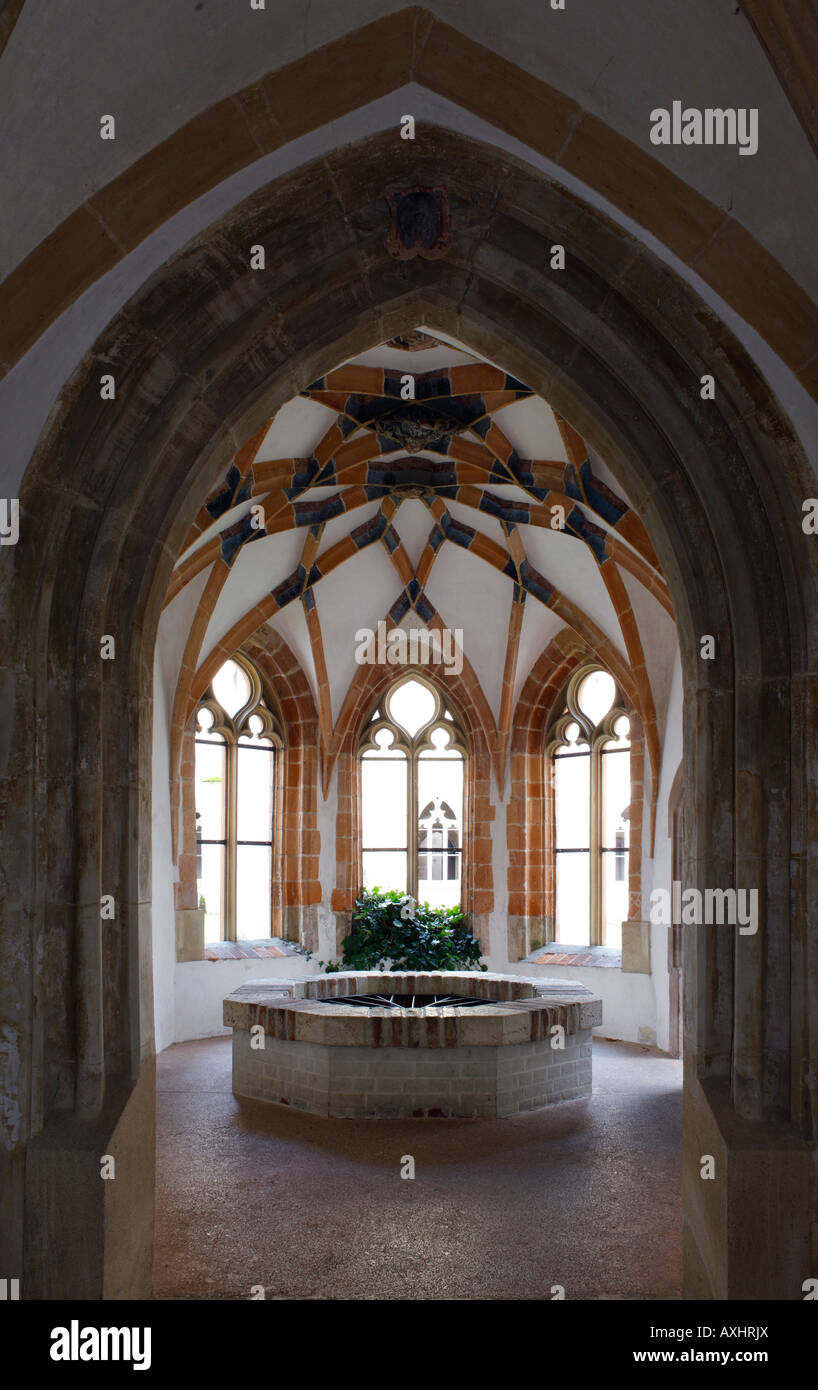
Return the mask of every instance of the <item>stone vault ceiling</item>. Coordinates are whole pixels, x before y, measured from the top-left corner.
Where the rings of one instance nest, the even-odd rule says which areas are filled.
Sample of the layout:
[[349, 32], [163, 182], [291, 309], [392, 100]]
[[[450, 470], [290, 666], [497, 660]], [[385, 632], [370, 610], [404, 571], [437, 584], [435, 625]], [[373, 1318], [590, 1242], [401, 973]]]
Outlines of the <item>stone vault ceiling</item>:
[[[355, 672], [356, 632], [379, 624], [452, 628], [462, 643], [464, 670], [478, 692], [493, 741], [503, 742], [523, 683], [543, 649], [557, 637], [599, 658], [615, 674], [644, 721], [649, 752], [659, 759], [654, 685], [659, 685], [661, 718], [675, 639], [670, 598], [646, 529], [599, 460], [592, 460], [577, 433], [523, 382], [430, 330], [418, 330], [341, 364], [285, 405], [242, 449], [195, 519], [169, 586], [166, 615], [182, 628], [184, 647], [174, 705], [176, 729], [185, 723], [220, 663], [267, 624], [285, 641], [310, 682], [319, 712], [322, 748], [330, 748]], [[646, 664], [642, 632], [663, 652]]]

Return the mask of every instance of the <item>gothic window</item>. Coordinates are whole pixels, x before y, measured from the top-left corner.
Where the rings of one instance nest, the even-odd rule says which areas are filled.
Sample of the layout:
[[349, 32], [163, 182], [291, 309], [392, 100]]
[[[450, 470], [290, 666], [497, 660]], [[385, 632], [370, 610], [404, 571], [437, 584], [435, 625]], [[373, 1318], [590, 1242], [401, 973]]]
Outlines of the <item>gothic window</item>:
[[271, 936], [272, 895], [273, 821], [276, 753], [282, 746], [280, 727], [264, 700], [261, 682], [252, 664], [239, 654], [220, 668], [198, 706], [195, 739], [195, 779], [197, 886], [199, 905], [205, 908], [205, 941], [257, 939]]
[[435, 687], [414, 675], [398, 680], [369, 719], [360, 744], [362, 877], [365, 888], [397, 889], [433, 906], [459, 906], [462, 875], [465, 738], [455, 717]]
[[555, 859], [555, 939], [574, 944], [599, 944], [621, 947], [621, 925], [628, 912], [629, 809], [631, 800], [629, 722], [613, 678], [600, 668], [585, 668], [575, 674], [568, 686], [564, 707], [553, 728], [547, 751], [551, 766], [554, 798]]

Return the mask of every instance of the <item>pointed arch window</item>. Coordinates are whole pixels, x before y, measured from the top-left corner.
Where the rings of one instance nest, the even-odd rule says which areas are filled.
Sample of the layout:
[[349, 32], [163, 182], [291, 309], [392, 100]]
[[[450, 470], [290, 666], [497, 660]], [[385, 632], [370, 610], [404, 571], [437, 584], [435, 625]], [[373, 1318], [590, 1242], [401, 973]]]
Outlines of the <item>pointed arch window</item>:
[[610, 674], [600, 668], [584, 667], [570, 680], [563, 710], [553, 726], [547, 750], [551, 766], [554, 801], [555, 895], [555, 939], [574, 944], [621, 946], [621, 925], [628, 913], [629, 812], [631, 799], [629, 723], [620, 692]]
[[360, 742], [362, 879], [364, 887], [399, 890], [434, 906], [460, 905], [463, 855], [464, 778], [467, 745], [461, 726], [437, 688], [413, 674], [395, 683], [369, 719]]
[[238, 654], [220, 668], [197, 708], [195, 740], [195, 799], [198, 902], [205, 907], [205, 941], [265, 938], [272, 934], [272, 885], [275, 759], [283, 744], [280, 725], [265, 701], [259, 674], [247, 659]]

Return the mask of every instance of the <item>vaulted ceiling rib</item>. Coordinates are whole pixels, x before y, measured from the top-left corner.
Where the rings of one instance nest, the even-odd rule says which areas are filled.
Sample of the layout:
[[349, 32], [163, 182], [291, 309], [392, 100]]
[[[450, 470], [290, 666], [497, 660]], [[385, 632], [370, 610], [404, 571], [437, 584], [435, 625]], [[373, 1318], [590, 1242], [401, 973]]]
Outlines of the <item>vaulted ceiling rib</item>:
[[[639, 627], [620, 566], [668, 613], [673, 610], [648, 534], [632, 507], [593, 469], [582, 439], [520, 380], [456, 347], [414, 332], [412, 350], [387, 343], [312, 383], [249, 439], [194, 521], [168, 589], [168, 605], [202, 572], [209, 572], [187, 640], [174, 707], [176, 737], [218, 665], [265, 622], [277, 624], [292, 606], [301, 609], [305, 631], [299, 645], [316, 698], [323, 751], [331, 747], [353, 670], [354, 631], [382, 620], [438, 625], [445, 616], [461, 630], [493, 723], [489, 733], [498, 749], [504, 748], [521, 679], [520, 652], [530, 661], [530, 641], [522, 641], [526, 609], [540, 604], [570, 629], [616, 676], [642, 716], [651, 763], [658, 767], [656, 720]], [[523, 457], [514, 443], [546, 444], [548, 457]], [[487, 630], [503, 639], [485, 648]]]

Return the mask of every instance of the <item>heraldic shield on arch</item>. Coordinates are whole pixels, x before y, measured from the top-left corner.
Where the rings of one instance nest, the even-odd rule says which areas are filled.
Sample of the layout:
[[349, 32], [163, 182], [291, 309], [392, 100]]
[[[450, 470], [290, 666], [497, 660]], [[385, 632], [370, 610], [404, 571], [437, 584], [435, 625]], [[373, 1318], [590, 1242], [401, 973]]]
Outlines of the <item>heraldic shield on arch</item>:
[[448, 252], [451, 242], [451, 225], [449, 195], [445, 188], [426, 188], [418, 186], [402, 190], [389, 190], [386, 195], [391, 213], [391, 222], [385, 245], [392, 256], [404, 260], [418, 257], [437, 260]]

